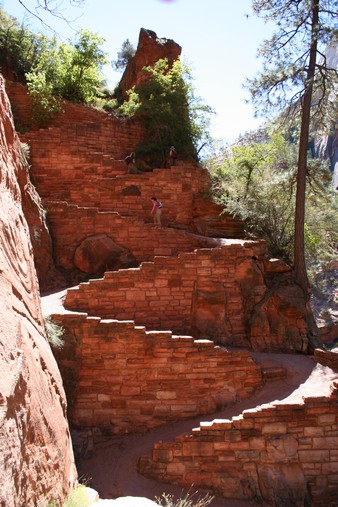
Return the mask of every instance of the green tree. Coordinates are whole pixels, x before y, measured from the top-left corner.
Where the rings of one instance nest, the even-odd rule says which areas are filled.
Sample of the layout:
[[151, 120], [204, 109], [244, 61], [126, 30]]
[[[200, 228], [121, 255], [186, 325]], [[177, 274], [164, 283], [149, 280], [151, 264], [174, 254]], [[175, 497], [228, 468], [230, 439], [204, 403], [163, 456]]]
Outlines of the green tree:
[[95, 96], [99, 95], [100, 90], [105, 83], [101, 70], [103, 65], [108, 63], [104, 52], [100, 46], [104, 43], [104, 39], [99, 37], [98, 35], [84, 28], [78, 33], [77, 38], [74, 44], [71, 48], [64, 46], [62, 47], [65, 70], [63, 78], [62, 95], [66, 98], [75, 102], [83, 102], [89, 104], [94, 100]]
[[25, 25], [21, 25], [14, 17], [8, 15], [0, 8], [0, 63], [5, 72], [9, 70], [15, 73], [17, 77], [20, 81], [24, 82], [26, 72], [30, 72], [38, 62], [42, 54], [46, 51], [48, 45], [48, 38], [40, 34], [32, 34]]
[[[248, 235], [255, 238], [263, 238], [267, 243], [269, 251], [272, 255], [281, 258], [291, 265], [293, 260], [294, 220], [297, 166], [297, 145], [289, 142], [278, 132], [270, 136], [266, 135], [264, 140], [243, 145], [237, 145], [227, 149], [223, 154], [208, 160], [208, 166], [212, 177], [214, 194], [218, 202], [224, 205], [226, 210], [243, 221]], [[307, 204], [305, 220], [305, 253], [306, 263], [311, 279], [328, 262], [336, 258], [338, 235], [338, 215], [337, 203], [330, 184], [331, 176], [327, 164], [316, 159], [309, 159], [308, 164]]]
[[259, 142], [252, 142], [246, 145], [233, 146], [217, 157], [208, 161], [208, 167], [212, 176], [214, 194], [219, 202], [224, 205], [227, 212], [241, 219], [244, 223], [248, 235], [255, 238], [259, 237], [266, 240], [269, 251], [273, 256], [282, 258], [290, 264], [292, 257], [294, 199], [294, 177], [296, 162], [294, 147], [288, 144], [282, 135], [275, 134], [269, 140], [268, 136]]
[[127, 65], [128, 63], [135, 54], [136, 51], [134, 47], [127, 38], [122, 44], [121, 49], [117, 54], [117, 60], [115, 60], [111, 62], [113, 69], [119, 71], [123, 71]]
[[300, 127], [297, 172], [297, 183], [295, 213], [294, 252], [294, 269], [296, 281], [303, 291], [307, 312], [308, 337], [310, 348], [314, 348], [320, 344], [318, 332], [310, 309], [304, 245], [305, 200], [309, 133], [312, 118], [325, 115], [326, 111], [325, 105], [332, 99], [333, 82], [337, 77], [337, 70], [329, 68], [321, 47], [337, 35], [338, 0], [253, 0], [253, 12], [267, 20], [273, 20], [276, 24], [276, 30], [272, 37], [261, 45], [260, 54], [264, 60], [263, 72], [251, 82], [251, 90], [254, 103], [263, 104], [282, 111], [287, 106], [287, 112], [300, 110]]
[[181, 64], [178, 59], [169, 69], [167, 59], [157, 61], [154, 67], [144, 67], [148, 79], [138, 86], [129, 91], [129, 99], [121, 106], [120, 111], [130, 117], [137, 117], [141, 120], [146, 132], [144, 140], [138, 148], [138, 153], [147, 157], [151, 156], [153, 165], [164, 165], [170, 145], [174, 145], [181, 157], [197, 161], [197, 151], [198, 143], [210, 141], [210, 137], [208, 132], [209, 120], [212, 109], [204, 103], [201, 98], [195, 96], [191, 81], [191, 75], [189, 69]]

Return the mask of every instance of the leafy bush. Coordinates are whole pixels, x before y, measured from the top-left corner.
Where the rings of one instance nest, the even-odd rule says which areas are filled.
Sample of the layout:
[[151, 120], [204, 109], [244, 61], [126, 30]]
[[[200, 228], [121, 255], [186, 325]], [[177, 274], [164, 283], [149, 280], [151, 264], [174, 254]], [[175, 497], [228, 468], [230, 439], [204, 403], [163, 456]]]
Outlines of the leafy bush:
[[212, 111], [200, 98], [195, 97], [191, 82], [191, 76], [187, 67], [182, 66], [178, 59], [170, 69], [167, 59], [157, 61], [154, 67], [146, 67], [142, 70], [148, 76], [144, 82], [130, 90], [128, 100], [121, 105], [119, 112], [130, 117], [136, 117], [140, 119], [145, 129], [145, 140], [137, 147], [137, 154], [142, 157], [152, 156], [152, 165], [165, 165], [166, 160], [170, 146], [174, 145], [181, 157], [197, 160], [197, 144], [204, 140], [211, 141], [208, 131], [209, 117]]
[[20, 160], [23, 167], [29, 167], [30, 153], [30, 145], [29, 147], [28, 143], [20, 142]]
[[79, 485], [78, 487], [71, 492], [66, 502], [63, 506], [64, 507], [89, 507], [93, 502], [89, 495], [87, 494], [86, 489], [87, 489], [85, 485]]
[[56, 37], [48, 38], [44, 35], [31, 33], [25, 25], [21, 26], [15, 18], [8, 16], [0, 8], [0, 64], [3, 68], [14, 71], [18, 79], [27, 85], [32, 99], [34, 119], [37, 123], [42, 123], [48, 120], [61, 110], [61, 98], [65, 98], [75, 102], [81, 102], [87, 104], [92, 104], [96, 97], [100, 96], [101, 90], [105, 83], [102, 73], [102, 66], [108, 62], [101, 46], [105, 40], [89, 30], [80, 30], [74, 41], [67, 44], [58, 42]]
[[24, 82], [26, 73], [32, 70], [39, 60], [46, 47], [47, 39], [42, 35], [36, 35], [30, 32], [26, 26], [22, 25], [13, 17], [7, 15], [0, 7], [0, 64], [3, 69], [12, 71], [20, 81]]
[[26, 73], [27, 86], [31, 97], [32, 110], [33, 114], [33, 120], [37, 125], [42, 126], [54, 118], [58, 114], [63, 111], [60, 98], [53, 96], [53, 87], [51, 83], [47, 83], [45, 73], [39, 72], [33, 72], [31, 73]]
[[[66, 68], [63, 77], [63, 84], [61, 88], [62, 96], [74, 102], [82, 102], [90, 105], [98, 95], [105, 82], [101, 74], [101, 68], [107, 61], [105, 54], [99, 46], [104, 43], [104, 39], [93, 33], [88, 30], [80, 30], [75, 42], [68, 53], [66, 60]], [[65, 55], [67, 53], [64, 48]]]
[[[259, 143], [252, 142], [245, 146], [234, 146], [224, 152], [222, 156], [208, 161], [213, 181], [214, 194], [217, 201], [222, 203], [228, 212], [244, 221], [248, 236], [264, 238], [272, 255], [283, 259], [292, 265], [293, 255], [294, 215], [295, 199], [295, 183], [297, 163], [296, 146], [287, 142], [283, 136], [277, 133], [271, 136], [271, 138]], [[332, 191], [330, 183], [331, 175], [326, 165], [318, 160], [310, 159], [308, 164], [306, 213], [305, 222], [305, 235], [306, 257], [308, 268], [316, 270], [319, 265], [332, 259], [337, 255], [338, 231], [337, 197]]]

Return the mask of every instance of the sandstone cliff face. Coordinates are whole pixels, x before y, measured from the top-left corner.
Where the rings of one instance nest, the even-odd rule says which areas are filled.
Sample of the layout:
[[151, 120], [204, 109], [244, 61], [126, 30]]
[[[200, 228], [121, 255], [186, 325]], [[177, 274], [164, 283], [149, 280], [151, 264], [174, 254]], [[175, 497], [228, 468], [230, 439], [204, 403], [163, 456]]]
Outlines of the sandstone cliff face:
[[18, 139], [15, 133], [8, 100], [2, 76], [0, 82], [0, 107], [1, 111], [0, 130], [0, 228], [0, 293], [1, 303], [0, 344], [0, 504], [8, 506], [23, 506], [46, 505], [52, 500], [62, 501], [76, 480], [76, 475], [67, 421], [65, 397], [59, 372], [45, 335], [41, 311], [39, 291], [33, 259], [33, 253], [27, 223], [22, 210], [23, 206], [19, 180], [29, 182], [20, 161]]
[[145, 75], [142, 69], [146, 66], [153, 66], [158, 60], [167, 58], [169, 66], [171, 67], [174, 61], [178, 59], [181, 53], [181, 48], [177, 43], [170, 39], [158, 38], [155, 32], [141, 28], [139, 37], [138, 46], [134, 57], [129, 62], [121, 79], [119, 86], [125, 99], [126, 97], [126, 91], [132, 88], [133, 86], [138, 85], [146, 79]]

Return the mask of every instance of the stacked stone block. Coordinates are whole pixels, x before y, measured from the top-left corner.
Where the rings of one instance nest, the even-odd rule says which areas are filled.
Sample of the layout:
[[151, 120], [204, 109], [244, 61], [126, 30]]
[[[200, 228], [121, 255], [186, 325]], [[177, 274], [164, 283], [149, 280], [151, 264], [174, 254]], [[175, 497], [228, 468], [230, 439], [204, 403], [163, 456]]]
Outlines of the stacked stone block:
[[187, 231], [171, 228], [160, 228], [137, 217], [125, 217], [115, 212], [103, 212], [96, 208], [91, 207], [82, 208], [75, 205], [70, 205], [62, 201], [51, 201], [47, 203], [48, 221], [54, 240], [54, 259], [56, 266], [71, 270], [74, 266], [74, 255], [77, 247], [82, 240], [95, 234], [104, 234], [110, 237], [116, 244], [128, 249], [139, 263], [143, 261], [151, 261], [156, 256], [177, 256], [180, 252], [191, 251], [197, 248], [212, 244], [217, 245], [217, 241], [185, 232]]
[[[284, 287], [276, 289], [276, 293], [268, 289], [262, 275], [266, 253], [264, 243], [246, 242], [235, 243], [212, 249], [199, 249], [193, 252], [180, 254], [177, 258], [156, 257], [153, 262], [145, 262], [138, 268], [113, 272], [106, 272], [104, 279], [90, 281], [68, 291], [65, 303], [67, 308], [106, 318], [114, 318], [120, 320], [132, 319], [139, 325], [144, 325], [151, 329], [172, 329], [175, 333], [192, 334], [197, 337], [208, 338], [228, 345], [243, 346], [260, 349], [301, 351], [306, 343], [306, 330], [304, 316], [298, 308], [294, 307], [283, 300]], [[269, 315], [269, 296], [274, 309], [273, 320]], [[286, 330], [292, 338], [289, 342], [285, 342]], [[294, 319], [298, 312], [298, 319]]]
[[230, 420], [215, 420], [210, 423], [203, 423], [190, 434], [177, 437], [173, 443], [159, 443], [155, 445], [151, 457], [142, 457], [139, 462], [139, 472], [160, 481], [171, 482], [184, 486], [194, 485], [201, 488], [209, 488], [227, 498], [249, 499], [267, 502], [267, 505], [304, 505], [312, 499], [314, 505], [324, 507], [336, 505], [338, 498], [338, 426], [337, 403], [338, 383], [333, 386], [331, 398], [320, 397], [306, 398], [302, 404], [291, 404], [283, 403], [263, 406], [244, 411], [241, 415]]
[[169, 331], [150, 331], [129, 321], [102, 320], [97, 317], [69, 313], [64, 315], [56, 315], [52, 318], [68, 329], [65, 335], [66, 346], [57, 353], [70, 404], [70, 419], [75, 426], [94, 428], [108, 434], [123, 434], [127, 432], [143, 431], [170, 421], [174, 421], [212, 412], [249, 395], [263, 384], [261, 371], [246, 351], [231, 352], [214, 346], [213, 342], [206, 340], [196, 340], [188, 336], [175, 336]]

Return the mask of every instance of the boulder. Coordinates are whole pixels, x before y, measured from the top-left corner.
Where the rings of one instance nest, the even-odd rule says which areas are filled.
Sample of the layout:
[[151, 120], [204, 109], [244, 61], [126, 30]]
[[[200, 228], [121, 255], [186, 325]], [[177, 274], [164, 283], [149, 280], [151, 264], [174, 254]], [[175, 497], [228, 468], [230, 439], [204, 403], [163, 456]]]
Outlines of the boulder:
[[104, 234], [99, 234], [85, 238], [76, 249], [74, 256], [74, 264], [77, 269], [87, 274], [101, 276], [107, 270], [131, 267], [135, 267], [137, 263], [134, 256], [127, 250], [119, 246], [108, 236]]

